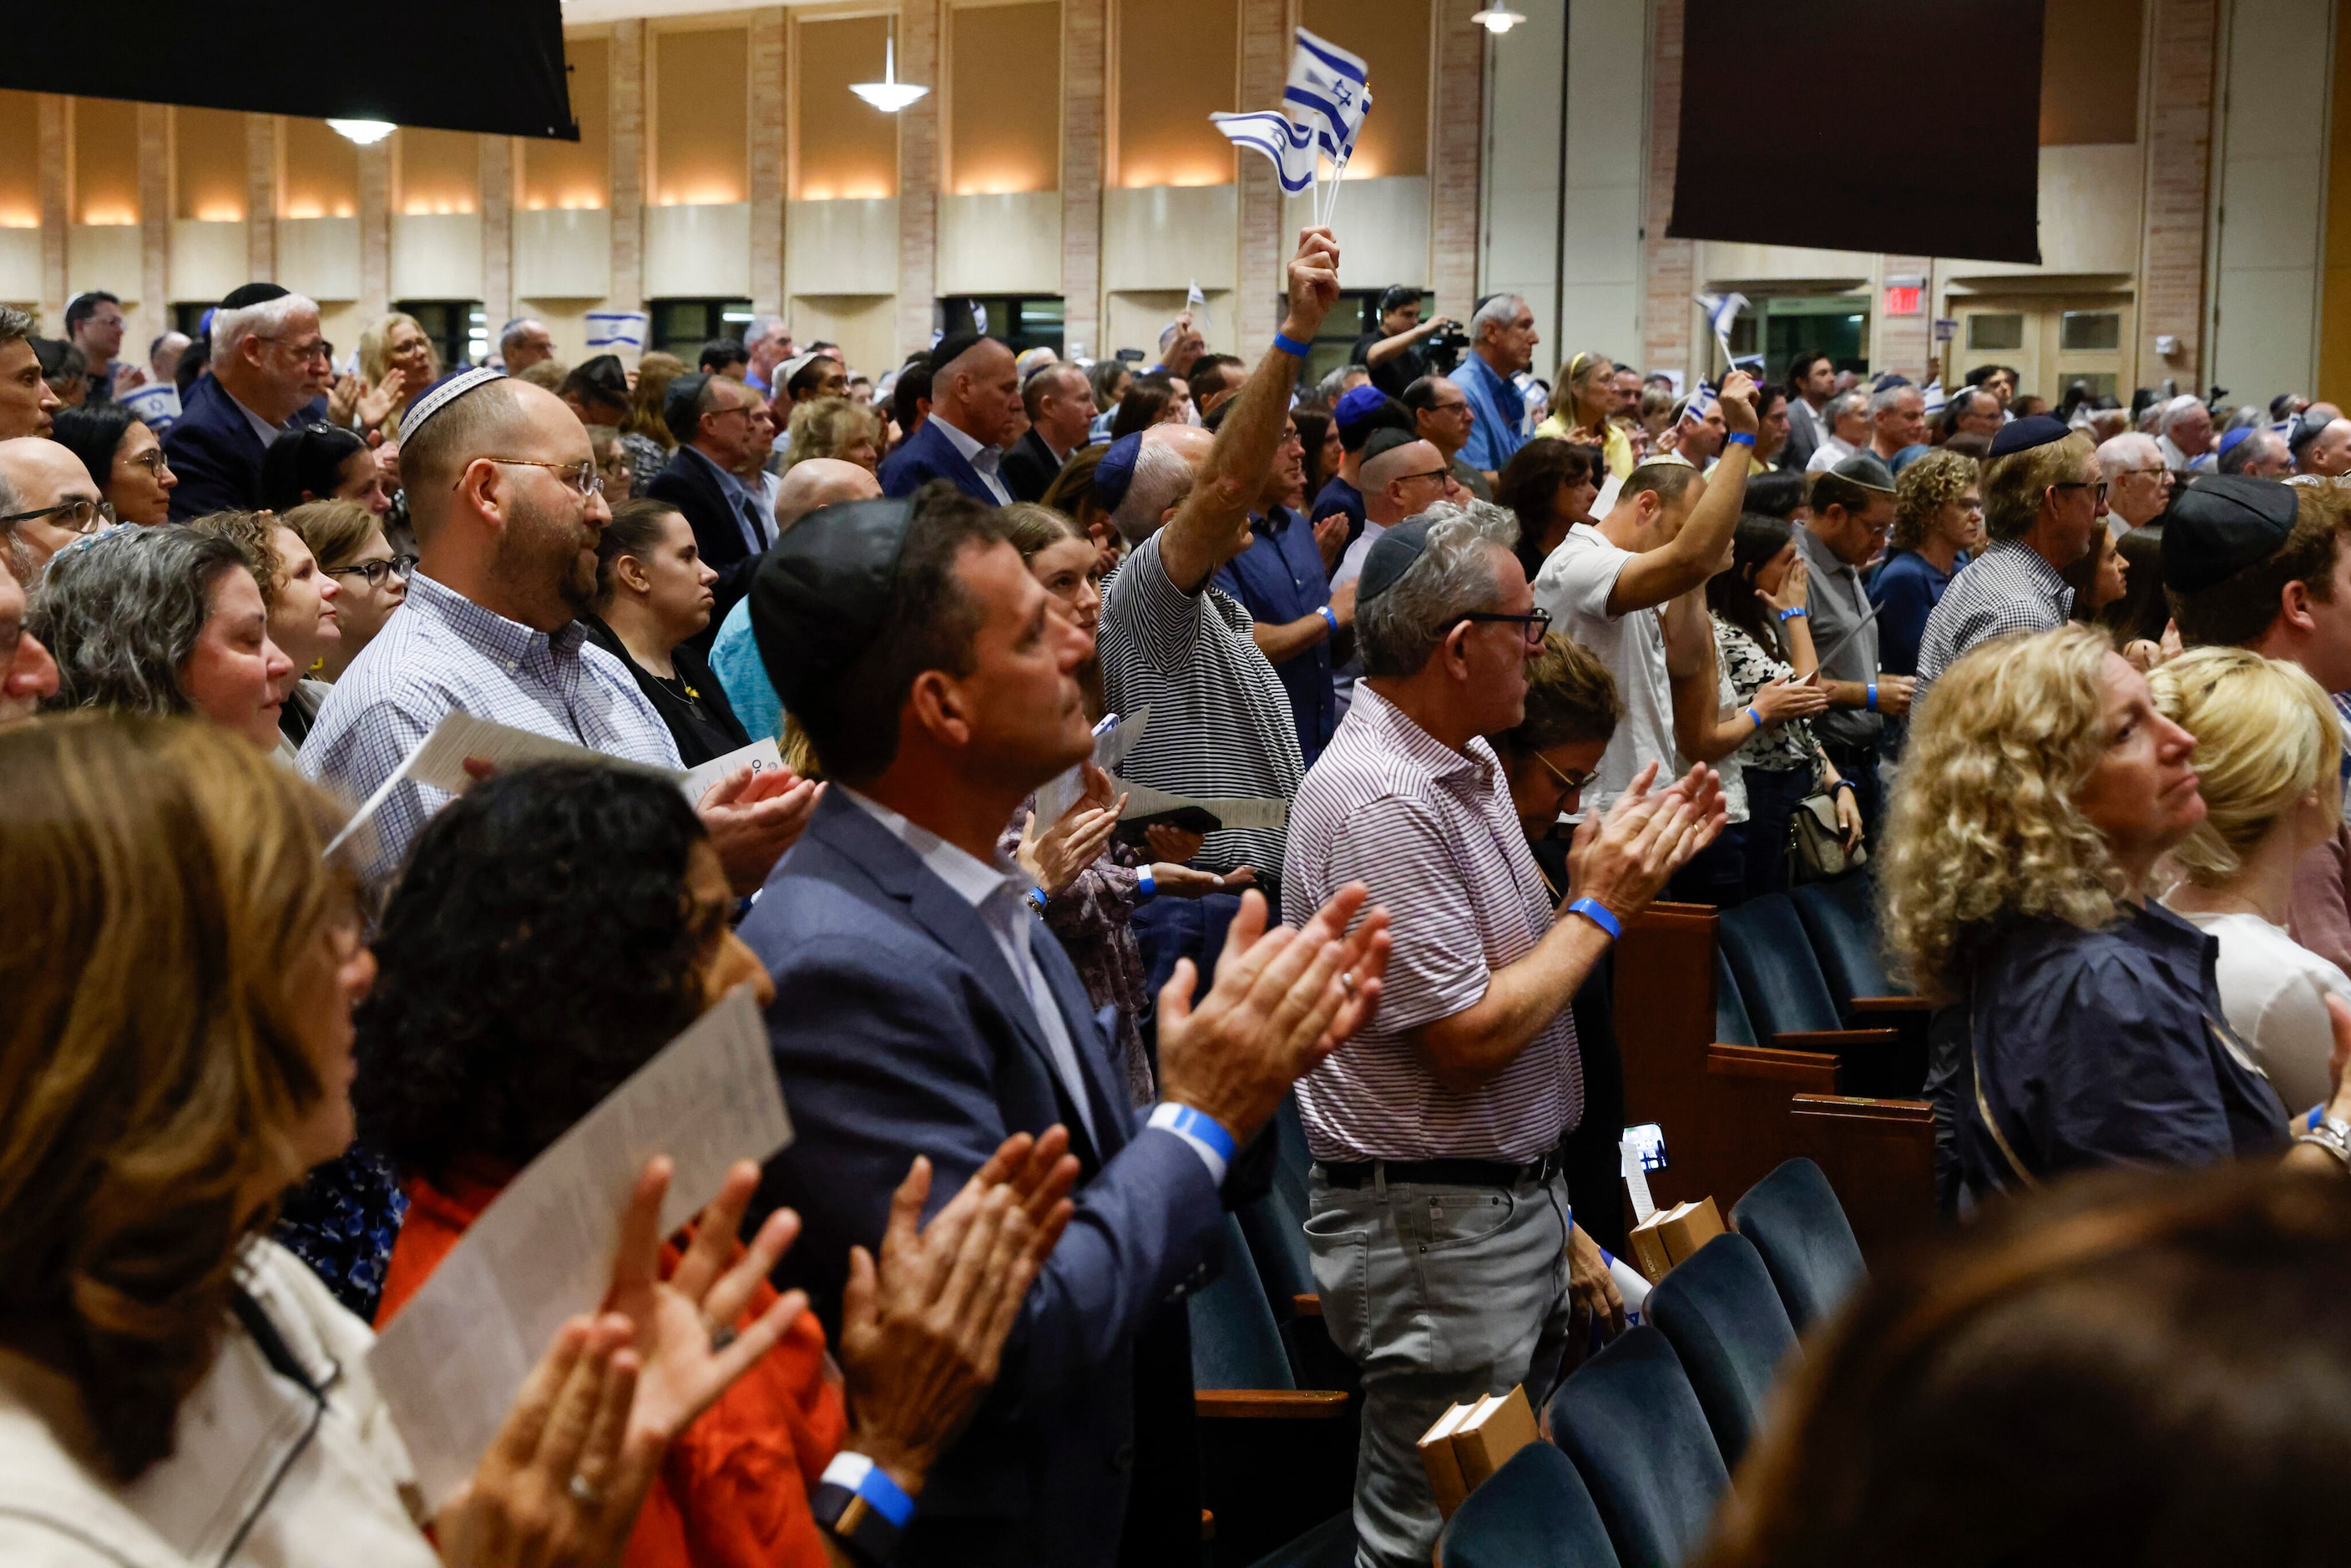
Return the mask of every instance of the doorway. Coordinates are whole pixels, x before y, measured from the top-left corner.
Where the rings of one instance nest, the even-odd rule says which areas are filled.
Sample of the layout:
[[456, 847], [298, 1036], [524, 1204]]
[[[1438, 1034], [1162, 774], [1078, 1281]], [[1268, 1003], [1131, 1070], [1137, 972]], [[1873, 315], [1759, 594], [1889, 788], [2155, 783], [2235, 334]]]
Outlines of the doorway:
[[2055, 406], [2072, 383], [2084, 382], [2093, 397], [2112, 396], [2127, 406], [2131, 391], [2125, 350], [2136, 328], [2133, 297], [2117, 293], [2053, 296], [1960, 296], [1952, 300], [1952, 314], [1959, 323], [1949, 376], [1950, 385], [1961, 384], [1970, 370], [1988, 365], [2007, 365], [2018, 371], [2018, 394], [2041, 396]]

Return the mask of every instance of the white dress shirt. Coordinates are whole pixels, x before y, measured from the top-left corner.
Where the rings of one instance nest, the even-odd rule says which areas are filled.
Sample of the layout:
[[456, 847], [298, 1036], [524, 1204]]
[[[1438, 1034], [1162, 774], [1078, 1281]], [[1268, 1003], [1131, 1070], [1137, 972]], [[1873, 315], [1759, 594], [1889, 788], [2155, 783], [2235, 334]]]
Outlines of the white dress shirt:
[[936, 417], [934, 421], [958, 452], [975, 470], [999, 505], [1012, 505], [1015, 498], [999, 476], [1001, 453], [998, 448], [983, 444], [943, 417]]

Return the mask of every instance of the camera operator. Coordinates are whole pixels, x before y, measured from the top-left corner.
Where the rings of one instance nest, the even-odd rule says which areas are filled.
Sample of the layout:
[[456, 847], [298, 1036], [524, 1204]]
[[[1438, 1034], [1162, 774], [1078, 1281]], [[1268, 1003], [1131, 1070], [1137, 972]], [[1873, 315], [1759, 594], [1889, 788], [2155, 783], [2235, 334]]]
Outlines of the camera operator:
[[1367, 366], [1375, 388], [1400, 401], [1407, 386], [1425, 376], [1447, 374], [1456, 363], [1465, 343], [1458, 324], [1444, 317], [1421, 321], [1422, 291], [1401, 284], [1387, 288], [1379, 298], [1380, 329], [1363, 334], [1351, 350], [1350, 362]]

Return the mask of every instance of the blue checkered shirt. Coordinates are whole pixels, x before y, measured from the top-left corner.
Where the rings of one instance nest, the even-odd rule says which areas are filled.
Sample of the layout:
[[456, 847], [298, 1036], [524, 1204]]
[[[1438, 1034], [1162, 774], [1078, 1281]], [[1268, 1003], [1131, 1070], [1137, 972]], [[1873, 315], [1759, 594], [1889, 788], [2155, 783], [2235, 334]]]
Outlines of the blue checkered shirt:
[[1914, 705], [1922, 700], [1933, 682], [1973, 647], [1996, 638], [2050, 631], [2065, 623], [2072, 607], [2073, 591], [2059, 573], [2028, 545], [2011, 538], [1997, 542], [1958, 572], [1929, 615], [1921, 639]]
[[[662, 718], [619, 661], [585, 641], [585, 629], [575, 621], [551, 635], [499, 616], [421, 573], [411, 577], [406, 601], [334, 685], [299, 752], [299, 770], [357, 805], [370, 797], [447, 713], [457, 708], [480, 718], [671, 769], [683, 767], [674, 740]], [[371, 883], [394, 873], [428, 819], [451, 797], [437, 789], [405, 781], [393, 790], [377, 814], [363, 869]]]

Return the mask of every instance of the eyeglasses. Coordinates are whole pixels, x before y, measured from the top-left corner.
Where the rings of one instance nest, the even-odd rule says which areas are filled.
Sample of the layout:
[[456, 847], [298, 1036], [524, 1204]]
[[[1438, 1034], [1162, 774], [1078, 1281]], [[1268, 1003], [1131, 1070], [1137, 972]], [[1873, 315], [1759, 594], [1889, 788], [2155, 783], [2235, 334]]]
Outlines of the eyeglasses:
[[2049, 487], [2055, 490], [2089, 489], [2094, 492], [2094, 504], [2105, 502], [2108, 487], [2107, 483], [2104, 480], [2093, 482], [2070, 482], [2054, 485]]
[[1596, 770], [1579, 769], [1572, 773], [1562, 772], [1538, 750], [1534, 755], [1560, 786], [1562, 797], [1578, 792], [1589, 785], [1596, 777]]
[[[595, 460], [591, 458], [575, 463], [559, 463], [541, 460], [489, 458], [485, 459], [502, 465], [526, 465], [542, 468], [556, 474], [564, 484], [585, 498], [591, 498], [602, 492], [603, 481]], [[463, 484], [462, 475], [458, 484]]]
[[1539, 647], [1544, 643], [1552, 622], [1552, 615], [1540, 608], [1522, 614], [1504, 614], [1497, 612], [1466, 612], [1458, 617], [1459, 622], [1520, 624], [1523, 629], [1522, 635], [1530, 647]]
[[1442, 483], [1449, 477], [1450, 469], [1441, 468], [1437, 470], [1416, 473], [1400, 476], [1403, 480], [1428, 480]]
[[387, 576], [397, 576], [404, 581], [413, 576], [419, 559], [415, 554], [402, 554], [384, 559], [372, 560], [329, 570], [328, 575], [341, 577], [360, 577], [371, 590], [379, 586]]
[[1461, 401], [1432, 403], [1426, 412], [1444, 413], [1457, 413], [1468, 411], [1470, 406], [1465, 399]]
[[307, 343], [289, 343], [285, 339], [264, 336], [263, 340], [285, 345], [291, 355], [304, 361], [319, 360], [331, 362], [332, 346], [323, 340], [314, 340]]
[[127, 460], [134, 465], [145, 468], [152, 476], [160, 477], [168, 468], [168, 457], [159, 445], [131, 456]]
[[57, 517], [60, 526], [78, 534], [87, 535], [115, 525], [117, 517], [111, 503], [84, 497], [61, 503], [48, 507], [0, 517], [0, 525], [11, 525], [22, 522]]

